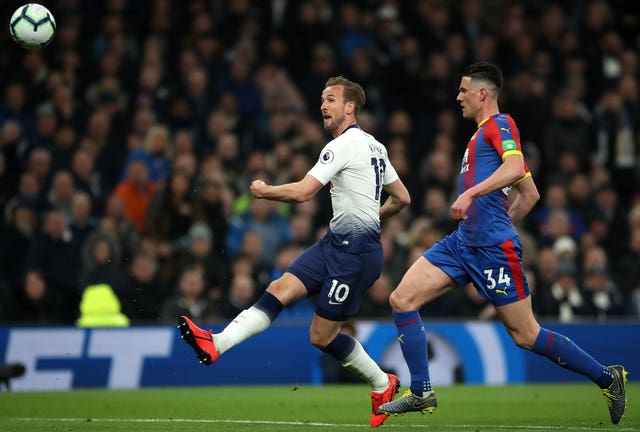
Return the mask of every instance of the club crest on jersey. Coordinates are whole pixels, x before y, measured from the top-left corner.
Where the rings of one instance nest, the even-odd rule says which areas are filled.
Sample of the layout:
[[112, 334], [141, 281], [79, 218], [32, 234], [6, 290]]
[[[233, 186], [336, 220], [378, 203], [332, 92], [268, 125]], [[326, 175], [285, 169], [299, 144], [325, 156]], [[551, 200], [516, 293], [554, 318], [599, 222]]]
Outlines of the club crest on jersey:
[[326, 150], [320, 157], [320, 162], [324, 164], [328, 164], [332, 162], [334, 159], [334, 155], [332, 151], [330, 150]]
[[514, 140], [504, 140], [502, 143], [502, 147], [504, 151], [514, 150], [517, 148], [516, 144]]

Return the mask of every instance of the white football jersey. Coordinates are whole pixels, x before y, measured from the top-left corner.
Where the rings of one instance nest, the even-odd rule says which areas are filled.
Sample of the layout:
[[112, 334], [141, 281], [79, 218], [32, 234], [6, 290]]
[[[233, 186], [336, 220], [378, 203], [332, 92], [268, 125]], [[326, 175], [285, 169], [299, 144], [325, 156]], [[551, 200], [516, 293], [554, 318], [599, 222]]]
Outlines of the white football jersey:
[[331, 181], [331, 195], [333, 214], [329, 227], [336, 234], [363, 234], [370, 231], [380, 232], [379, 212], [382, 188], [398, 179], [398, 175], [389, 160], [386, 148], [372, 136], [364, 132], [358, 127], [351, 127], [328, 143], [323, 149], [316, 164], [308, 173], [324, 185]]

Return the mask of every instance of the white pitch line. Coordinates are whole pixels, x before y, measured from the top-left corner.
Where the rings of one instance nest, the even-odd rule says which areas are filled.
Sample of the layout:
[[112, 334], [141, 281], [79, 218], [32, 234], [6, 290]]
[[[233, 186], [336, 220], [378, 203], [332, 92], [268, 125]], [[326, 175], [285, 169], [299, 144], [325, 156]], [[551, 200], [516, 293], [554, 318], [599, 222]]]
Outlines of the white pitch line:
[[[339, 427], [362, 428], [369, 428], [369, 425], [363, 424], [328, 423], [316, 422], [290, 421], [262, 420], [211, 419], [183, 419], [179, 418], [171, 419], [148, 419], [140, 418], [136, 419], [118, 418], [56, 418], [34, 417], [20, 417], [13, 419], [21, 421], [35, 421], [37, 420], [51, 422], [90, 422], [123, 423], [129, 422], [136, 423], [196, 423], [219, 424], [254, 424], [302, 426], [321, 427]], [[611, 431], [611, 428], [597, 427], [564, 426], [542, 425], [500, 425], [478, 424], [394, 424], [390, 418], [391, 422], [386, 424], [395, 428], [425, 428], [468, 429], [501, 429], [512, 430], [516, 429], [553, 430], [600, 431]], [[640, 431], [640, 429], [625, 427], [615, 427], [616, 432], [627, 431]]]

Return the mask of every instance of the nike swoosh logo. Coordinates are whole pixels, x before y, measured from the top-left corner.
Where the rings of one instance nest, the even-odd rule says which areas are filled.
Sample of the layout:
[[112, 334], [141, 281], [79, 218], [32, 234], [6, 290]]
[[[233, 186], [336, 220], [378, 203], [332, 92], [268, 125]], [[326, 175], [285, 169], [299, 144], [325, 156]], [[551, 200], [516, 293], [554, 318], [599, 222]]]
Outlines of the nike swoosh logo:
[[337, 302], [335, 302], [330, 300], [329, 303], [329, 304], [334, 305], [340, 305], [343, 303]]
[[434, 397], [430, 397], [426, 399], [416, 400], [414, 400], [413, 405], [414, 408], [418, 409], [422, 409], [427, 407], [431, 405], [431, 404], [435, 399]]

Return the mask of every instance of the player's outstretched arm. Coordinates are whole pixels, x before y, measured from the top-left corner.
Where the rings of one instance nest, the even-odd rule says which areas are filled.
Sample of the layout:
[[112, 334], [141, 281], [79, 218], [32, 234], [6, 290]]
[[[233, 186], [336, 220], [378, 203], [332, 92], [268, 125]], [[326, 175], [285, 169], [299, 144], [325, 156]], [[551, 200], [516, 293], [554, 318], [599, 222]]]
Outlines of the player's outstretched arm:
[[508, 213], [514, 224], [518, 224], [529, 212], [540, 198], [540, 196], [534, 181], [530, 175], [514, 185], [509, 195], [509, 199], [510, 203]]
[[304, 202], [310, 199], [323, 187], [322, 183], [310, 175], [306, 175], [301, 181], [279, 185], [269, 185], [261, 180], [254, 180], [250, 187], [250, 192], [253, 197], [261, 199], [268, 199], [283, 202]]
[[389, 194], [388, 198], [380, 208], [379, 214], [381, 223], [383, 223], [390, 217], [398, 213], [408, 205], [410, 204], [411, 199], [408, 191], [403, 183], [400, 179], [398, 179], [382, 188]]

